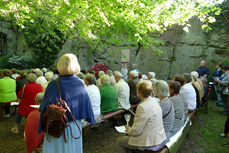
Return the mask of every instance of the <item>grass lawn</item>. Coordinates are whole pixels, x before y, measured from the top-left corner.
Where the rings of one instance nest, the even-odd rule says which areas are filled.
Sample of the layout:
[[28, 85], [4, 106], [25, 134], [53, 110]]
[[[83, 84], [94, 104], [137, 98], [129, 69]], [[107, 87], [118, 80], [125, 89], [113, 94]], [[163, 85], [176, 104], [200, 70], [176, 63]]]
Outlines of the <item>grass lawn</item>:
[[200, 109], [196, 117], [195, 115], [192, 121], [193, 124], [189, 133], [179, 151], [180, 153], [183, 152], [188, 152], [192, 153], [193, 152], [198, 153], [196, 152], [205, 153], [229, 153], [229, 144], [222, 146], [221, 145], [228, 143], [229, 143], [229, 137], [225, 138], [219, 138], [219, 134], [223, 132], [224, 128], [224, 124], [226, 120], [226, 116], [221, 115], [221, 111], [224, 109], [221, 107], [217, 107], [211, 100], [209, 103], [209, 109], [208, 114], [206, 114]]
[[[199, 110], [197, 116], [194, 116], [192, 123], [193, 124], [190, 131], [181, 147], [177, 153], [229, 153], [229, 145], [221, 146], [223, 144], [229, 143], [229, 137], [225, 138], [219, 138], [219, 134], [223, 132], [224, 127], [224, 123], [226, 119], [226, 116], [222, 116], [220, 112], [221, 112], [222, 108], [216, 106], [211, 100], [209, 103], [209, 114], [204, 114], [203, 110]], [[99, 130], [95, 131], [88, 129], [83, 138], [84, 140], [84, 153], [115, 153], [116, 142], [116, 138], [123, 135], [115, 131], [115, 129], [111, 128], [109, 123], [105, 122], [104, 124], [100, 124]], [[22, 125], [20, 130], [20, 134], [14, 134], [9, 131], [14, 126], [14, 117], [13, 115], [8, 119], [6, 119], [4, 123], [0, 123], [0, 153], [27, 153], [23, 136], [23, 128], [25, 120], [22, 121]]]

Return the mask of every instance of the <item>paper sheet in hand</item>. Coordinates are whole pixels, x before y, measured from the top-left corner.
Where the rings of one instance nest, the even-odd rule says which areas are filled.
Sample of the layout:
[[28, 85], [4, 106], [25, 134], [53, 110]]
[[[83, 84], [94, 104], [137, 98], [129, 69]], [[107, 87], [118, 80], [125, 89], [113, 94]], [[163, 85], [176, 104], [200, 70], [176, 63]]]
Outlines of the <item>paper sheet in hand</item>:
[[30, 105], [30, 107], [35, 108], [39, 108], [41, 106], [39, 105]]
[[10, 104], [11, 106], [18, 105], [19, 105], [19, 102], [18, 102], [14, 101], [16, 102], [11, 102]]
[[125, 129], [126, 131], [126, 129], [124, 125], [122, 126], [115, 126], [116, 130], [121, 133], [126, 133]]

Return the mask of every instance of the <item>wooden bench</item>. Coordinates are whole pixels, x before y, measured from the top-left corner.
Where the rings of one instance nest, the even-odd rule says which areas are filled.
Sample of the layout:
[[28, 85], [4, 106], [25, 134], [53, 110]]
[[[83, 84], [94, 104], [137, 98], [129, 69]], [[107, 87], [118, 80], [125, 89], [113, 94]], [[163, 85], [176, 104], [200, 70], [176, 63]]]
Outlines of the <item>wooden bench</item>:
[[[104, 120], [105, 120], [109, 119], [118, 115], [129, 111], [130, 110], [120, 109], [116, 110], [118, 111], [113, 112], [109, 112], [102, 114]], [[130, 109], [132, 110], [132, 109], [136, 108], [138, 104], [133, 104], [135, 105], [131, 105]], [[91, 124], [89, 124], [85, 126], [84, 125], [83, 130], [93, 125]]]

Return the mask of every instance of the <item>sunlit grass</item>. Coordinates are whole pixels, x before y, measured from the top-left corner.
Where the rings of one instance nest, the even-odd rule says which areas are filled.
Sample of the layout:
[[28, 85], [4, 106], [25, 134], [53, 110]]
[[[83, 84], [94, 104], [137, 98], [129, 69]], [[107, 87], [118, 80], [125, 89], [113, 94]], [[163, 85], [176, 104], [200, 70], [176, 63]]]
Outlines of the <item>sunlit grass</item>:
[[[229, 145], [221, 146], [223, 144], [229, 143], [229, 137], [225, 138], [219, 138], [219, 134], [223, 132], [224, 128], [224, 124], [226, 119], [226, 116], [221, 115], [222, 107], [216, 107], [212, 100], [209, 103], [209, 113], [205, 114], [200, 108], [196, 117], [195, 115], [192, 121], [193, 124], [190, 131], [185, 139], [185, 140], [178, 152], [181, 153], [229, 153]], [[117, 138], [123, 135], [119, 133], [114, 129], [110, 128], [110, 125], [107, 121], [105, 124], [101, 124], [98, 131], [95, 131], [88, 129], [86, 133], [83, 138], [84, 140], [84, 153], [114, 153], [116, 146], [116, 138]], [[20, 134], [17, 135], [10, 132], [10, 130], [14, 124], [14, 116], [11, 116], [11, 118], [6, 120], [5, 122], [0, 124], [0, 153], [27, 153], [23, 136], [23, 127], [25, 120], [22, 121], [22, 126], [20, 130]]]

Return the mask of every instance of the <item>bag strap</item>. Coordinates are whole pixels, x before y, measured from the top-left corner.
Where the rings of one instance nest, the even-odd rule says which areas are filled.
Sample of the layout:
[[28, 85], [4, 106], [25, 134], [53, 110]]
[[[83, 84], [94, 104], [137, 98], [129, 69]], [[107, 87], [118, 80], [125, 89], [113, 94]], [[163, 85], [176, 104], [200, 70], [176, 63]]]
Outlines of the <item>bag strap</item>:
[[57, 84], [58, 94], [60, 102], [62, 100], [61, 95], [59, 83], [58, 77], [56, 80]]
[[170, 110], [169, 111], [165, 116], [164, 114], [163, 119], [167, 117], [170, 113], [172, 108], [172, 103], [169, 98], [170, 106]]
[[62, 104], [64, 104], [65, 107], [69, 112], [71, 116], [78, 128], [80, 133], [79, 137], [74, 137], [72, 133], [72, 129], [71, 132], [71, 136], [75, 139], [79, 139], [80, 138], [82, 133], [80, 128], [75, 119], [70, 109], [67, 104], [63, 99], [62, 101], [60, 89], [59, 82], [58, 78], [56, 79], [58, 92], [59, 99]]
[[24, 92], [26, 84], [23, 86], [22, 93], [22, 94], [20, 98], [23, 98], [24, 94]]

